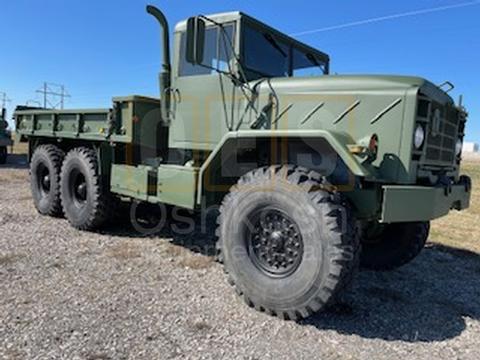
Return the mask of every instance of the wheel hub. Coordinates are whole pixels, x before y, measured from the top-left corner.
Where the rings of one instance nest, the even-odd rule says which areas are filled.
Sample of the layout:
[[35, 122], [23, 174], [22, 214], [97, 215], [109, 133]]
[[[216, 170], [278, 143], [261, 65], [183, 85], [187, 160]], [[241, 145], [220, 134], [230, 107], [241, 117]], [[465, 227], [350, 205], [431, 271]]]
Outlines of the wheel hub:
[[50, 191], [51, 183], [50, 173], [48, 167], [44, 164], [42, 163], [41, 162], [36, 170], [37, 182], [37, 186], [39, 189], [42, 196], [46, 196], [48, 195]]
[[287, 215], [280, 210], [268, 208], [256, 213], [252, 218], [251, 223], [253, 229], [249, 235], [249, 254], [252, 261], [260, 270], [270, 276], [281, 277], [287, 276], [294, 272], [298, 267], [301, 261], [303, 254], [303, 240], [297, 224]]
[[50, 188], [50, 178], [49, 174], [47, 174], [43, 176], [42, 181], [42, 185], [43, 189], [48, 191]]
[[283, 251], [282, 250], [284, 246], [285, 242], [281, 232], [276, 230], [270, 234], [269, 241], [271, 243], [273, 250]]
[[82, 183], [78, 185], [76, 190], [76, 194], [79, 199], [84, 200], [86, 199], [86, 184], [84, 183]]
[[70, 189], [74, 202], [78, 206], [82, 206], [86, 203], [88, 195], [87, 192], [87, 184], [85, 176], [79, 170], [75, 169], [71, 174], [70, 181]]

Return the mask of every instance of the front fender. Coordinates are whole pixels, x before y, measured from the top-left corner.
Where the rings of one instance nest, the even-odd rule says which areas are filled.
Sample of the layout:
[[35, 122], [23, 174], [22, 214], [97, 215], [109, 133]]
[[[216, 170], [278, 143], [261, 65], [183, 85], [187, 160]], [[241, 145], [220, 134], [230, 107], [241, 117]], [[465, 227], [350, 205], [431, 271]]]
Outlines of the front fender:
[[215, 149], [210, 154], [201, 167], [199, 173], [197, 195], [197, 203], [201, 204], [202, 196], [204, 192], [205, 178], [205, 174], [214, 168], [222, 165], [221, 159], [222, 155], [229, 154], [235, 154], [238, 148], [237, 144], [240, 140], [255, 139], [280, 139], [284, 138], [293, 139], [308, 139], [309, 141], [315, 139], [324, 139], [336, 153], [341, 158], [352, 174], [358, 177], [367, 178], [373, 177], [369, 169], [361, 163], [360, 159], [349, 151], [348, 145], [355, 145], [355, 142], [348, 134], [324, 130], [241, 130], [239, 131], [226, 133]]

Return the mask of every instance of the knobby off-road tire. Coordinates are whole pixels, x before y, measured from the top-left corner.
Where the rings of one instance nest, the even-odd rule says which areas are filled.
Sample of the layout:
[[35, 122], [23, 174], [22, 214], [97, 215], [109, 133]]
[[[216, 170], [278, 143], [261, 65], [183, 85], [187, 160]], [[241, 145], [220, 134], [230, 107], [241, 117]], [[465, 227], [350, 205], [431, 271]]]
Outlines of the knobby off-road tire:
[[363, 232], [362, 239], [361, 267], [371, 270], [384, 271], [390, 271], [402, 266], [412, 261], [423, 249], [428, 238], [430, 226], [430, 222], [409, 222], [407, 223], [394, 223], [383, 225], [376, 225], [383, 227], [372, 233], [368, 228]]
[[3, 146], [1, 147], [0, 148], [0, 164], [5, 164], [7, 160], [8, 152], [7, 147]]
[[60, 175], [61, 167], [65, 154], [61, 149], [54, 145], [50, 144], [38, 146], [33, 153], [30, 164], [30, 178], [31, 190], [34, 204], [38, 212], [43, 215], [54, 216], [58, 217], [62, 215], [62, 209], [60, 197]]
[[220, 209], [217, 232], [218, 239], [217, 248], [230, 282], [235, 287], [237, 292], [249, 306], [287, 320], [296, 320], [307, 317], [333, 302], [350, 282], [357, 267], [359, 258], [359, 239], [354, 220], [342, 196], [329, 189], [329, 184], [317, 173], [296, 166], [273, 166], [255, 170], [244, 175], [225, 197]]
[[66, 155], [61, 172], [61, 200], [65, 216], [73, 227], [82, 230], [93, 230], [102, 226], [113, 212], [113, 206], [108, 189], [104, 189], [98, 170], [98, 164], [96, 152], [90, 148], [80, 147], [72, 150]]

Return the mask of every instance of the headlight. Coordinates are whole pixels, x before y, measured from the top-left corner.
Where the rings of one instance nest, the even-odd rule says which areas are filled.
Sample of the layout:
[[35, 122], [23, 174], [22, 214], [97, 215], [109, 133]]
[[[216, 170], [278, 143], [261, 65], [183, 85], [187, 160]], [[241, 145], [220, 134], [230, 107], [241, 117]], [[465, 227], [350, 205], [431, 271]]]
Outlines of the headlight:
[[463, 144], [461, 139], [458, 139], [456, 143], [455, 151], [456, 155], [456, 156], [460, 156], [462, 151]]
[[425, 133], [424, 129], [421, 125], [417, 125], [414, 135], [414, 146], [417, 150], [421, 148], [424, 142], [425, 138]]

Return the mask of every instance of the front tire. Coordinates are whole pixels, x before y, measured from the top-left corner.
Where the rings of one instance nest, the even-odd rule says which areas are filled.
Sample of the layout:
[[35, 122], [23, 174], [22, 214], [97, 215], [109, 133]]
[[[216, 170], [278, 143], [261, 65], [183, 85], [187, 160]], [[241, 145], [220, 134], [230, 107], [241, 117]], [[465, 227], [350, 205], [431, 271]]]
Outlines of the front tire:
[[61, 176], [61, 200], [64, 212], [66, 217], [72, 226], [81, 230], [93, 230], [98, 228], [106, 222], [112, 212], [110, 204], [110, 196], [108, 192], [102, 185], [102, 180], [98, 172], [98, 162], [95, 150], [83, 147], [72, 149], [66, 156], [62, 167]]
[[359, 244], [355, 222], [341, 196], [329, 189], [325, 180], [318, 174], [299, 167], [289, 166], [275, 166], [255, 170], [244, 175], [225, 198], [220, 209], [218, 233], [218, 248], [230, 281], [247, 304], [259, 310], [288, 320], [296, 320], [310, 316], [334, 301], [349, 283], [358, 264]]
[[410, 262], [417, 257], [425, 245], [429, 235], [430, 222], [408, 222], [406, 223], [394, 223], [382, 225], [377, 223], [369, 224], [363, 232], [362, 241], [361, 266], [366, 269], [380, 271], [390, 271], [398, 268]]
[[52, 144], [45, 144], [37, 147], [32, 156], [30, 164], [30, 176], [31, 190], [34, 204], [38, 212], [43, 215], [54, 216], [62, 216], [62, 210], [60, 196], [60, 177], [61, 165], [65, 155], [61, 149]]

